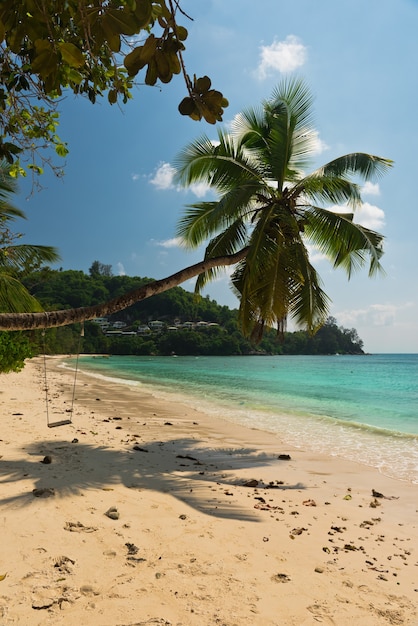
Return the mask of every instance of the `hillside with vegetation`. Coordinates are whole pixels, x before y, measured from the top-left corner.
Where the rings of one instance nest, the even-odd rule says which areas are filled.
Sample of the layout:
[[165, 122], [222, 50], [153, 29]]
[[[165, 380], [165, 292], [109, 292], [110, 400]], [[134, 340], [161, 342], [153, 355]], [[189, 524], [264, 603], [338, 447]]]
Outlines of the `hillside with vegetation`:
[[[285, 332], [283, 336], [278, 336], [276, 331], [268, 330], [259, 344], [251, 343], [239, 330], [237, 322], [237, 311], [218, 304], [208, 296], [196, 298], [194, 294], [180, 287], [176, 287], [168, 291], [139, 302], [128, 308], [106, 318], [84, 323], [84, 336], [80, 339], [81, 325], [75, 325], [21, 333], [13, 333], [14, 343], [21, 342], [26, 348], [29, 340], [31, 354], [57, 354], [82, 352], [91, 354], [100, 353], [120, 355], [237, 355], [264, 354], [363, 354], [363, 344], [355, 329], [347, 329], [338, 326], [335, 318], [329, 318], [323, 327], [312, 337], [306, 331]], [[24, 279], [25, 286], [46, 310], [88, 306], [108, 300], [141, 286], [153, 279], [113, 275], [111, 266], [95, 261], [87, 274], [77, 270], [54, 270], [46, 268], [33, 272]], [[0, 343], [10, 341], [10, 333], [0, 333]]]

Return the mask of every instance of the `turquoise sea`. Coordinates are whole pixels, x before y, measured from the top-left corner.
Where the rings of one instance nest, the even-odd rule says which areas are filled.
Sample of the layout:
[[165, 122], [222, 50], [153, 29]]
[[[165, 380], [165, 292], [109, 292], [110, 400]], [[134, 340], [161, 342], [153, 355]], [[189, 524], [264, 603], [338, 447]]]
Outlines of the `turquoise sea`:
[[232, 357], [79, 357], [79, 367], [90, 374], [138, 386], [138, 390], [152, 389], [154, 394], [178, 400], [225, 419], [279, 434], [284, 441], [291, 445], [353, 460], [378, 468], [381, 472], [396, 478], [418, 483], [418, 354], [378, 354], [359, 356], [254, 356]]

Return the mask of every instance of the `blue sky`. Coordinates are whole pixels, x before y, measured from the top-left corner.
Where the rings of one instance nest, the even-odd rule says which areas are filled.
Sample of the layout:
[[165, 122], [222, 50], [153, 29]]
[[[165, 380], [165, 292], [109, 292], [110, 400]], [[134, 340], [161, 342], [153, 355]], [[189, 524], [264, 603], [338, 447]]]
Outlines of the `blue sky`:
[[[384, 277], [368, 279], [367, 269], [348, 280], [342, 271], [334, 271], [327, 261], [317, 257], [314, 262], [332, 302], [331, 313], [340, 325], [357, 330], [368, 352], [418, 352], [418, 303], [416, 242], [418, 227], [418, 214], [412, 188], [418, 175], [417, 158], [418, 118], [416, 111], [418, 91], [416, 65], [418, 58], [418, 2], [414, 0], [303, 0], [260, 0], [255, 7], [253, 0], [183, 0], [182, 7], [195, 21], [178, 20], [189, 29], [185, 59], [189, 74], [210, 75], [214, 86], [224, 93], [230, 104], [223, 119], [226, 125], [243, 109], [259, 105], [285, 76], [296, 75], [305, 78], [315, 96], [315, 125], [319, 136], [315, 166], [352, 151], [367, 152], [395, 160], [394, 168], [374, 185], [368, 185], [363, 191], [364, 204], [356, 220], [385, 234]], [[203, 134], [216, 138], [216, 128], [181, 117], [176, 107], [186, 93], [180, 76], [170, 84], [152, 88], [139, 85], [131, 102], [122, 108], [110, 107], [105, 99], [94, 106], [71, 95], [62, 102], [60, 135], [69, 145], [70, 153], [66, 161], [65, 176], [61, 181], [46, 173], [42, 178], [43, 190], [30, 195], [30, 181], [21, 180], [18, 203], [29, 219], [17, 227], [25, 232], [25, 242], [58, 246], [62, 259], [58, 267], [87, 271], [94, 259], [111, 265], [115, 274], [161, 278], [203, 258], [203, 250], [190, 252], [180, 248], [175, 237], [176, 225], [184, 206], [201, 198], [211, 198], [206, 189], [180, 189], [173, 184], [173, 161], [185, 144]], [[223, 305], [238, 306], [225, 276], [209, 286], [206, 293]], [[193, 291], [192, 282], [182, 286]]]

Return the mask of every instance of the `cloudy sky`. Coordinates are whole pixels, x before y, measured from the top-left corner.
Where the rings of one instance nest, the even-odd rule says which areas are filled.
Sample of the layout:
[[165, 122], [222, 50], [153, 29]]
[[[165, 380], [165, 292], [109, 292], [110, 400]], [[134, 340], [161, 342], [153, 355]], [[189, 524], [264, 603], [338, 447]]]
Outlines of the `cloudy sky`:
[[[316, 166], [351, 151], [367, 152], [395, 160], [394, 169], [377, 183], [364, 185], [363, 204], [356, 220], [383, 233], [386, 237], [383, 263], [387, 276], [369, 279], [366, 270], [348, 280], [342, 271], [334, 271], [326, 260], [312, 253], [326, 291], [332, 300], [331, 313], [340, 325], [357, 330], [368, 352], [418, 352], [418, 327], [417, 248], [418, 214], [413, 186], [418, 174], [417, 140], [418, 136], [417, 96], [418, 0], [292, 0], [261, 0], [256, 4], [251, 0], [183, 0], [182, 7], [194, 20], [179, 19], [189, 30], [185, 60], [189, 75], [210, 75], [214, 86], [223, 92], [230, 103], [223, 120], [227, 126], [237, 113], [268, 98], [279, 81], [290, 74], [305, 78], [315, 97], [315, 124], [317, 132]], [[152, 88], [139, 85], [131, 102], [123, 108], [111, 107], [104, 101], [95, 105], [69, 95], [63, 102], [60, 135], [70, 146], [63, 180], [57, 180], [47, 174], [42, 177], [43, 190], [30, 195], [30, 181], [20, 181], [19, 206], [25, 210], [29, 221], [19, 224], [27, 242], [58, 246], [62, 259], [59, 267], [87, 271], [94, 260], [111, 265], [115, 274], [161, 278], [203, 258], [203, 250], [189, 252], [180, 248], [175, 227], [185, 205], [200, 199], [212, 198], [204, 185], [185, 190], [173, 184], [175, 156], [189, 142], [205, 133], [216, 138], [216, 128], [181, 117], [176, 108], [186, 91], [180, 76], [172, 84]], [[220, 303], [237, 307], [225, 276], [209, 286], [206, 292]], [[193, 283], [182, 286], [193, 291]]]

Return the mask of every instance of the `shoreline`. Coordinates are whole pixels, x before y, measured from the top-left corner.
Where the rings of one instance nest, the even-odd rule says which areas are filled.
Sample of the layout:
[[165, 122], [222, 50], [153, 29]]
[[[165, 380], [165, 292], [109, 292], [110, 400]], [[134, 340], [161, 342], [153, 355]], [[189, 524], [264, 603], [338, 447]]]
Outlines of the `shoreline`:
[[[118, 384], [138, 386], [138, 391], [150, 394], [158, 400], [184, 405], [204, 412], [213, 419], [219, 418], [251, 429], [256, 428], [277, 437], [293, 448], [316, 452], [339, 459], [352, 461], [375, 469], [383, 475], [418, 485], [418, 433], [410, 433], [386, 429], [375, 425], [335, 418], [317, 413], [303, 413], [266, 405], [261, 409], [245, 402], [238, 404], [236, 399], [229, 399], [212, 394], [210, 389], [202, 396], [197, 395], [194, 389], [174, 388], [173, 384], [163, 386], [156, 381], [125, 377], [120, 373], [116, 374], [110, 370], [90, 369], [91, 363], [83, 372], [89, 376]], [[78, 367], [83, 368], [83, 360]]]
[[[265, 626], [313, 626], [319, 622], [341, 626], [394, 624], [417, 625], [418, 524], [417, 485], [390, 478], [367, 466], [285, 445], [276, 435], [207, 415], [189, 406], [163, 400], [136, 386], [100, 380], [79, 370], [72, 425], [47, 428], [42, 359], [30, 360], [21, 373], [0, 376], [2, 427], [0, 444], [2, 492], [0, 507], [2, 538], [0, 575], [8, 574], [0, 583], [0, 616], [4, 624], [56, 625], [83, 622], [90, 625], [169, 624], [176, 626], [248, 625]], [[73, 371], [59, 366], [65, 357], [48, 357], [49, 413], [60, 420], [71, 403]], [[111, 520], [105, 513], [114, 506], [120, 518]], [[34, 488], [44, 492], [35, 496]]]

